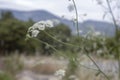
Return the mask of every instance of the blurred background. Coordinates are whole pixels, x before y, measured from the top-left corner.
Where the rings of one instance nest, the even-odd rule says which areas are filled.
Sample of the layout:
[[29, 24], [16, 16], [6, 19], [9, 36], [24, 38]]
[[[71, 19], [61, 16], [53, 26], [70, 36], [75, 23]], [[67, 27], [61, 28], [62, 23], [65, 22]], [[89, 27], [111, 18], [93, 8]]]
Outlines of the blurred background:
[[[34, 49], [32, 44], [35, 43], [30, 41], [30, 43], [28, 44], [24, 41], [25, 35], [27, 31], [28, 27], [32, 26], [33, 24], [34, 23], [41, 20], [46, 20], [50, 19], [50, 20], [54, 19], [58, 22], [65, 25], [70, 29], [70, 33], [73, 35], [76, 35], [77, 33], [75, 26], [74, 28], [74, 23], [75, 15], [74, 10], [72, 10], [73, 5], [71, 1], [67, 0], [64, 0], [60, 1], [56, 0], [55, 2], [52, 0], [49, 1], [49, 4], [48, 1], [49, 0], [43, 0], [45, 1], [39, 0], [35, 1], [29, 0], [16, 0], [12, 1], [8, 0], [0, 0], [0, 20], [1, 18], [0, 25], [0, 47], [1, 47], [0, 49], [1, 53], [7, 53], [6, 49], [7, 50], [11, 52], [12, 51], [16, 51], [16, 50], [24, 52], [24, 50], [27, 50], [28, 48], [35, 51]], [[92, 27], [96, 30], [94, 31], [103, 35], [113, 37], [115, 34], [115, 28], [112, 22], [110, 15], [108, 15], [104, 18], [103, 19], [106, 10], [104, 9], [107, 9], [102, 7], [98, 4], [103, 4], [105, 8], [107, 6], [106, 2], [102, 0], [86, 0], [84, 1], [80, 0], [76, 0], [77, 10], [78, 8], [79, 27], [81, 36], [83, 36], [89, 31], [90, 27]], [[117, 13], [119, 10], [114, 9], [114, 14], [118, 14]], [[111, 6], [117, 5], [118, 2], [115, 3]], [[118, 21], [119, 23], [119, 19], [117, 19]], [[118, 18], [118, 15], [114, 15], [117, 16]], [[32, 46], [28, 46], [31, 45], [32, 45]], [[26, 49], [25, 47], [26, 45]]]
[[[75, 11], [74, 6], [71, 0], [0, 0], [0, 80], [57, 80], [56, 76], [54, 76], [55, 71], [62, 68], [62, 69], [66, 69], [67, 63], [68, 65], [68, 60], [64, 57], [58, 57], [58, 55], [66, 55], [70, 57], [77, 53], [79, 53], [78, 58], [80, 62], [83, 66], [86, 66], [92, 68], [96, 68], [94, 64], [84, 55], [84, 47], [86, 48], [87, 52], [87, 54], [90, 54], [104, 72], [108, 75], [111, 80], [118, 80], [118, 64], [117, 60], [119, 56], [119, 52], [118, 52], [120, 47], [119, 42], [119, 38], [120, 32], [119, 28], [120, 24], [120, 14], [119, 16], [120, 1], [118, 0], [109, 0], [110, 2], [111, 7], [115, 21], [118, 27], [117, 40], [116, 39], [116, 28], [107, 5], [106, 0], [75, 0], [76, 2], [77, 9], [78, 13], [78, 20], [80, 37], [77, 36], [77, 31], [75, 25]], [[45, 33], [41, 31], [37, 38], [42, 41], [46, 42], [46, 44], [42, 43], [41, 44], [38, 40], [32, 39], [30, 39], [26, 41], [25, 40], [28, 28], [32, 26], [35, 23], [42, 20], [55, 20], [57, 25], [56, 25], [52, 28], [46, 28], [45, 31], [46, 32], [58, 40], [55, 40]], [[104, 75], [97, 75], [98, 72], [93, 70], [85, 69], [87, 68], [82, 67], [77, 73], [79, 77], [80, 80], [105, 80], [107, 79], [102, 76]], [[63, 42], [64, 43], [69, 43], [80, 47], [80, 48], [63, 44], [62, 45], [59, 41]], [[61, 52], [60, 53], [56, 51], [48, 45], [47, 44], [53, 45], [52, 46], [57, 50]], [[82, 73], [85, 72], [85, 74]]]

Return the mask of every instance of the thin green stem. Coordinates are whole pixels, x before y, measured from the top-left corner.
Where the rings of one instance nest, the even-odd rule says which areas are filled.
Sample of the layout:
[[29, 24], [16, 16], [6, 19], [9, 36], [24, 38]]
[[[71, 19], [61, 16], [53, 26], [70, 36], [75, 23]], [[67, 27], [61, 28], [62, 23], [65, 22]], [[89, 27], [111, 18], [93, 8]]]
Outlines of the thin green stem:
[[36, 38], [32, 38], [35, 40], [39, 41], [39, 42], [49, 46], [50, 47], [57, 52], [59, 51], [51, 45], [49, 44], [48, 43]]
[[93, 58], [88, 54], [89, 52], [85, 47], [84, 49], [86, 53], [85, 54], [93, 63], [97, 68], [99, 72], [103, 74], [106, 78], [108, 80], [110, 80], [108, 76], [103, 72], [94, 60], [95, 59], [91, 59]]
[[[56, 52], [58, 53], [62, 53], [61, 52], [51, 45], [49, 44], [48, 43], [36, 38], [31, 38], [33, 39], [40, 42], [41, 43], [42, 43], [49, 46], [51, 48]], [[65, 56], [67, 55], [61, 54], [58, 55]]]
[[69, 43], [64, 42], [57, 39], [56, 38], [49, 34], [45, 31], [43, 32], [46, 34], [51, 38], [56, 41], [60, 43], [68, 46], [78, 47], [80, 47]]
[[[98, 71], [99, 71], [109, 80], [110, 80], [108, 76], [102, 71], [96, 63], [92, 58], [90, 58], [92, 57], [87, 54], [85, 54], [94, 64], [98, 69]], [[44, 31], [48, 36], [57, 41], [65, 45], [77, 47], [81, 48], [79, 47], [81, 46], [78, 46], [71, 44], [60, 41], [55, 38], [46, 32]], [[83, 49], [87, 52], [89, 52], [85, 50], [87, 49]]]
[[79, 28], [78, 17], [78, 13], [76, 5], [75, 0], [72, 0], [75, 10], [76, 18], [75, 23], [76, 21], [77, 32], [78, 37], [79, 35]]
[[97, 71], [100, 71], [97, 69], [91, 68], [87, 66], [80, 64], [79, 65], [85, 68]]
[[114, 25], [116, 29], [116, 37], [118, 34], [118, 26], [117, 26], [115, 18], [110, 4], [109, 0], [106, 0], [109, 10], [109, 12], [111, 15], [113, 22]]
[[103, 72], [97, 64], [92, 58], [89, 54], [86, 54], [86, 55], [94, 64], [98, 69], [98, 71], [102, 73], [108, 80], [110, 80], [108, 76]]
[[[116, 29], [116, 32], [115, 37], [117, 43], [119, 40], [118, 34], [119, 30], [118, 26], [116, 22], [115, 17], [112, 10], [109, 0], [106, 0], [108, 7], [110, 12], [109, 12], [111, 15], [113, 22], [114, 25]], [[117, 57], [119, 69], [119, 74], [118, 79], [120, 79], [120, 57], [119, 48], [118, 45], [116, 50], [118, 51], [116, 52], [118, 57]]]

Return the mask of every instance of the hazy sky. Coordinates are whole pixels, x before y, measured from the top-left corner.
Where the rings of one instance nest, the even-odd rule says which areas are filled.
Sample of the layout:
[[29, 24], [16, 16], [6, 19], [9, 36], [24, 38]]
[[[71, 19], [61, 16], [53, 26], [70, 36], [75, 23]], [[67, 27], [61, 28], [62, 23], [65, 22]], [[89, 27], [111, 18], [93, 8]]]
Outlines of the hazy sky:
[[[74, 15], [73, 11], [72, 13], [69, 12], [67, 6], [68, 8], [69, 3], [70, 4], [72, 3], [68, 0], [0, 0], [0, 8], [7, 8], [21, 10], [29, 11], [30, 10], [38, 10], [43, 9], [49, 11], [54, 14], [60, 16], [60, 17], [64, 15], [66, 18], [70, 17], [68, 18], [72, 18]], [[97, 5], [96, 1], [94, 0], [76, 0], [77, 8], [78, 8], [79, 18], [80, 18], [79, 20], [93, 19], [94, 20], [103, 20], [102, 15], [103, 17], [103, 12], [104, 10], [100, 7], [102, 6]], [[88, 15], [84, 17], [81, 15], [86, 14]], [[105, 19], [105, 21], [107, 20], [109, 19]]]

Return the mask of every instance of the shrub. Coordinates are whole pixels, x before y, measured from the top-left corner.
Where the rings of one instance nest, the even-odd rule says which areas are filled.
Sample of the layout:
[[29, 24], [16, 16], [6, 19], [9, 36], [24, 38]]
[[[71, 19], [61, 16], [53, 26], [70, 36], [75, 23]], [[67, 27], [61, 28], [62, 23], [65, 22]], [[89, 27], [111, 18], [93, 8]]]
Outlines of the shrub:
[[14, 80], [9, 74], [5, 73], [0, 73], [0, 80]]

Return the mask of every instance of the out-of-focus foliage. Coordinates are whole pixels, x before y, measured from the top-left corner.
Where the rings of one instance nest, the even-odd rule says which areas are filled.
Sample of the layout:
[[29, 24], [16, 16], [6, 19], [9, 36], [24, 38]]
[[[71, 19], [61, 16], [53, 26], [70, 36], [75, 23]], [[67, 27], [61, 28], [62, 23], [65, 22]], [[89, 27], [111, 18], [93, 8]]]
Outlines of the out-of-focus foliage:
[[[111, 37], [108, 37], [101, 34], [99, 35], [95, 35], [95, 31], [94, 31], [90, 32], [90, 33], [83, 36], [78, 37], [76, 36], [72, 36], [71, 39], [71, 44], [73, 44], [77, 46], [80, 46], [78, 47], [72, 47], [70, 48], [71, 52], [75, 53], [75, 52], [79, 53], [78, 52], [85, 54], [83, 53], [90, 54], [96, 56], [107, 58], [114, 58], [118, 57], [117, 54], [119, 54], [116, 49], [119, 48], [120, 48], [120, 44], [119, 41], [116, 41], [115, 36]], [[119, 32], [118, 36], [120, 35], [120, 31], [117, 32]]]
[[[26, 22], [18, 20], [15, 18], [14, 17], [11, 12], [5, 12], [1, 13], [0, 24], [0, 53], [3, 54], [9, 54], [17, 50], [18, 51], [21, 53], [24, 52], [26, 53], [31, 52], [36, 52], [36, 51], [40, 53], [47, 54], [51, 54], [53, 51], [53, 49], [52, 49], [48, 46], [42, 43], [36, 41], [32, 41], [35, 39], [30, 39], [26, 41], [25, 40], [26, 35], [28, 28], [28, 27], [32, 26], [34, 22], [30, 19], [30, 20]], [[69, 40], [70, 35], [71, 37], [71, 32], [69, 28], [66, 25], [60, 24], [52, 28], [49, 28], [45, 30], [46, 32], [54, 37], [59, 40], [64, 42], [68, 42]], [[54, 46], [56, 49], [60, 49], [62, 50], [67, 49], [66, 46], [56, 41], [49, 36], [45, 33], [41, 31], [38, 37], [39, 37], [39, 39], [49, 44]]]
[[[26, 34], [29, 27], [33, 25], [34, 22], [30, 19], [29, 21], [25, 22], [15, 19], [11, 12], [4, 12], [0, 15], [2, 16], [0, 19], [0, 54], [2, 55], [6, 53], [9, 54], [12, 52], [16, 51], [16, 50], [20, 52], [21, 53], [23, 52], [28, 53], [32, 53], [37, 52], [45, 55], [45, 54], [49, 55], [55, 52], [49, 45], [46, 45], [49, 44], [56, 49], [64, 52], [69, 51], [73, 53], [77, 53], [80, 52], [84, 53], [84, 49], [86, 49], [90, 55], [91, 54], [101, 56], [103, 56], [102, 57], [107, 55], [107, 56], [111, 55], [115, 57], [116, 57], [117, 53], [116, 51], [116, 47], [120, 47], [118, 43], [115, 39], [114, 37], [106, 37], [102, 35], [95, 35], [94, 31], [93, 31], [90, 33], [86, 34], [86, 36], [82, 36], [78, 37], [75, 35], [73, 35], [72, 36], [71, 31], [66, 25], [62, 24], [60, 24], [52, 28], [47, 28], [43, 31], [40, 31], [40, 32], [37, 38], [42, 41], [46, 43], [48, 44], [45, 44], [43, 43], [38, 41], [34, 41], [34, 39], [30, 39], [26, 41], [25, 40]], [[75, 46], [66, 45], [63, 43], [68, 43], [73, 45]], [[119, 34], [118, 35], [119, 37]]]
[[[48, 28], [44, 31], [39, 33], [41, 34], [38, 35], [38, 39], [39, 39], [51, 45], [58, 50], [64, 50], [62, 51], [68, 50], [66, 49], [70, 46], [67, 46], [59, 42], [65, 42], [65, 43], [69, 42], [71, 35], [71, 31], [67, 26], [63, 24], [60, 24], [52, 28]], [[42, 54], [48, 54], [48, 55], [53, 53], [54, 51], [50, 46], [42, 43], [40, 45], [40, 49], [42, 50], [40, 50]]]
[[24, 64], [21, 60], [19, 55], [14, 55], [6, 57], [3, 61], [4, 63], [3, 71], [6, 73], [10, 74], [12, 76], [16, 75], [18, 73], [24, 69]]
[[116, 58], [120, 56], [117, 55], [119, 54], [117, 50], [117, 49], [120, 50], [120, 42], [119, 44], [120, 38], [120, 30], [118, 30], [117, 38], [116, 40], [116, 36], [107, 38], [106, 41], [106, 46], [109, 51], [110, 55], [112, 55]]
[[28, 27], [26, 26], [29, 26], [34, 22], [30, 20], [27, 22], [25, 22], [15, 19], [11, 12], [4, 12], [1, 14], [2, 16], [0, 20], [0, 52], [1, 54], [13, 52], [12, 51], [18, 50], [19, 52], [30, 51], [34, 50], [34, 47], [33, 42], [31, 42], [28, 44], [26, 44], [25, 39], [26, 32]]
[[4, 73], [0, 73], [0, 80], [15, 80], [8, 74]]

